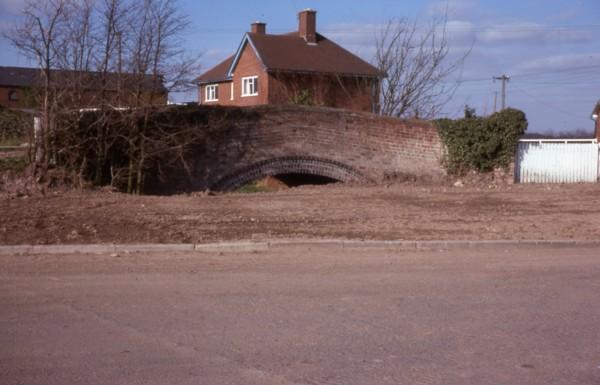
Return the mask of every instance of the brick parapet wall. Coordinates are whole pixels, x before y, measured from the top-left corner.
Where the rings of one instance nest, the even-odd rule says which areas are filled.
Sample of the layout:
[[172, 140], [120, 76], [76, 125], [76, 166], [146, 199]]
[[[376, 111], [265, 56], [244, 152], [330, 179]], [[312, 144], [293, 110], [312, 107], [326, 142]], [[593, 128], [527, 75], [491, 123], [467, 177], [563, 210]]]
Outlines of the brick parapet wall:
[[379, 182], [388, 175], [403, 174], [438, 176], [444, 173], [441, 163], [443, 147], [436, 128], [428, 122], [405, 120], [378, 116], [373, 114], [320, 107], [286, 106], [251, 106], [245, 109], [256, 114], [256, 120], [232, 121], [230, 129], [219, 138], [213, 138], [210, 151], [204, 151], [204, 159], [198, 159], [198, 168], [204, 170], [195, 181], [195, 189], [211, 187], [228, 176], [236, 174], [254, 164], [276, 158], [305, 157], [324, 159], [344, 164], [360, 173], [367, 180]]
[[[342, 179], [354, 180], [355, 171], [366, 181], [380, 182], [388, 175], [409, 174], [419, 176], [439, 176], [444, 174], [441, 161], [443, 147], [436, 128], [430, 122], [383, 117], [365, 112], [358, 112], [322, 107], [308, 107], [287, 105], [268, 105], [244, 108], [244, 119], [232, 119], [227, 122], [227, 129], [210, 138], [205, 147], [194, 150], [196, 160], [192, 163], [193, 181], [188, 188], [198, 190], [213, 188], [219, 184], [228, 185], [227, 178], [244, 179], [242, 173], [257, 175], [254, 165], [262, 170], [285, 171], [289, 165], [296, 165], [297, 169], [289, 169], [288, 172], [301, 172], [305, 170], [327, 170], [334, 173], [326, 176]], [[297, 166], [303, 162], [305, 167]], [[334, 174], [337, 167], [339, 174]], [[346, 167], [338, 167], [339, 163]], [[278, 158], [281, 164], [277, 165]]]

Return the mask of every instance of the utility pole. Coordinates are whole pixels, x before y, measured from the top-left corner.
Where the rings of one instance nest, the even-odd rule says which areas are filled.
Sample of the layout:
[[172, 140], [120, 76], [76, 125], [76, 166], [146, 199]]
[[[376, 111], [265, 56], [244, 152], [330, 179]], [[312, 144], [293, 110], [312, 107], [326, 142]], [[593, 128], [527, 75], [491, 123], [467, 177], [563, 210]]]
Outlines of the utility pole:
[[117, 65], [118, 69], [118, 82], [117, 89], [118, 87], [117, 93], [118, 91], [117, 99], [120, 107], [124, 104], [122, 93], [122, 35], [121, 31], [117, 31], [116, 34], [117, 39], [118, 57], [118, 61]]
[[506, 83], [510, 80], [510, 76], [503, 74], [503, 75], [496, 77], [493, 78], [495, 82], [495, 80], [501, 80], [502, 82], [501, 95], [502, 101], [502, 105], [501, 103], [502, 110], [504, 110], [506, 106]]
[[494, 91], [493, 108], [493, 113], [496, 113], [497, 111], [497, 98], [498, 92], [496, 91]]
[[119, 30], [117, 33], [116, 31], [118, 50], [118, 70], [119, 76], [122, 72], [122, 34]]

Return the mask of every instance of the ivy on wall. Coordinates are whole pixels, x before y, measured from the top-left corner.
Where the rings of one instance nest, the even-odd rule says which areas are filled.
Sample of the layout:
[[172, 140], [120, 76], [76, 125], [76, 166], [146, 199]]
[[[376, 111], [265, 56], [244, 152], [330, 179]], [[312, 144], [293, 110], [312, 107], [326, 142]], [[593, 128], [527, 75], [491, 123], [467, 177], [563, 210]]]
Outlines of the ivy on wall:
[[473, 114], [466, 118], [454, 120], [448, 119], [441, 119], [436, 121], [439, 132], [447, 151], [444, 164], [450, 174], [463, 174], [471, 170], [482, 172], [491, 171], [495, 168], [508, 166], [514, 158], [519, 138], [525, 131], [528, 125], [525, 113], [519, 110], [508, 108], [487, 117], [477, 117]]

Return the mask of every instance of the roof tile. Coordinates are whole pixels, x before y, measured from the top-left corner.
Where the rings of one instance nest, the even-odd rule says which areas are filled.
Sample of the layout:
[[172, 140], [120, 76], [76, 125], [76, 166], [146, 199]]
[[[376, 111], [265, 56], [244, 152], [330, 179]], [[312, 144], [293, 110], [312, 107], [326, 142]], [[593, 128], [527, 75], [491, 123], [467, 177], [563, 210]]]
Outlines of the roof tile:
[[[0, 66], [0, 85], [11, 87], [37, 87], [42, 85], [42, 70], [39, 68], [15, 67], [10, 67]], [[86, 89], [100, 89], [102, 80], [100, 72], [85, 71], [59, 70], [53, 69], [51, 72], [51, 78], [54, 84], [58, 84], [59, 86], [70, 85], [77, 81], [84, 85]], [[159, 92], [167, 92], [162, 80], [158, 79], [156, 87], [152, 75], [144, 75], [142, 82], [142, 90], [147, 91], [154, 89]], [[106, 87], [110, 90], [116, 90], [119, 82], [119, 73], [109, 72], [106, 78]], [[136, 75], [123, 73], [121, 76], [121, 81], [124, 87], [133, 88], [139, 78]]]
[[[317, 34], [317, 44], [309, 44], [295, 32], [282, 35], [259, 34], [248, 32], [248, 37], [268, 71], [301, 72], [376, 77], [381, 76], [381, 72], [373, 66], [320, 34]], [[198, 77], [197, 81], [201, 83], [216, 82], [229, 80], [227, 72], [235, 56], [231, 56], [225, 60]]]

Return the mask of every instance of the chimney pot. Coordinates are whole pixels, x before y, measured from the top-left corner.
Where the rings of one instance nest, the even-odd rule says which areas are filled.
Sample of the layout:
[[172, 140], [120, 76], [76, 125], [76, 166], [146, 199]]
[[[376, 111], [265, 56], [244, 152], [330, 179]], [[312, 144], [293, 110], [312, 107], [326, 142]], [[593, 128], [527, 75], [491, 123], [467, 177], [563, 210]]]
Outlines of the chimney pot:
[[266, 23], [257, 21], [251, 24], [251, 31], [252, 33], [261, 34], [266, 34]]
[[316, 31], [316, 11], [309, 8], [302, 11], [298, 13], [299, 22], [299, 26], [298, 33], [300, 37], [304, 38], [307, 43], [312, 44], [317, 44]]

